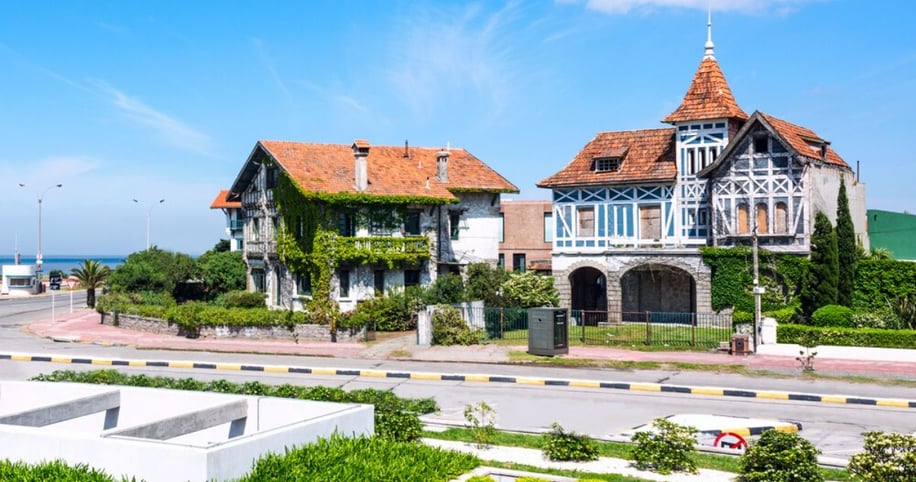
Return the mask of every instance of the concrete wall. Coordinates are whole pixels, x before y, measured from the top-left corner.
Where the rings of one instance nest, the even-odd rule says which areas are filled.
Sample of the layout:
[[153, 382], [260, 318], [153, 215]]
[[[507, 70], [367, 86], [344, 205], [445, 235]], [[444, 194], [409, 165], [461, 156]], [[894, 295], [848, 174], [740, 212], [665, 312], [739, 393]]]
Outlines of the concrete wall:
[[[372, 434], [374, 430], [373, 408], [368, 405], [346, 404], [158, 389], [57, 383], [23, 382], [1, 382], [0, 417], [53, 400], [57, 402], [113, 390], [121, 391], [121, 404], [115, 427], [104, 428], [104, 413], [98, 413], [39, 428], [16, 425], [0, 425], [0, 441], [4, 458], [32, 463], [60, 458], [69, 464], [84, 464], [104, 470], [116, 478], [133, 476], [151, 482], [233, 480], [250, 471], [255, 461], [267, 452], [283, 452], [285, 448], [301, 445], [336, 432], [346, 435]], [[242, 400], [248, 405], [243, 433], [231, 438], [229, 423], [165, 440], [119, 436], [114, 434], [130, 426], [152, 423], [196, 410], [202, 410]]]
[[841, 180], [845, 180], [850, 212], [858, 239], [866, 249], [870, 247], [867, 230], [867, 215], [865, 203], [866, 188], [864, 183], [856, 182], [853, 173], [830, 166], [824, 165], [820, 166], [813, 166], [809, 171], [811, 209], [809, 213], [809, 225], [813, 231], [817, 211], [824, 212], [835, 226], [836, 222], [837, 200]]

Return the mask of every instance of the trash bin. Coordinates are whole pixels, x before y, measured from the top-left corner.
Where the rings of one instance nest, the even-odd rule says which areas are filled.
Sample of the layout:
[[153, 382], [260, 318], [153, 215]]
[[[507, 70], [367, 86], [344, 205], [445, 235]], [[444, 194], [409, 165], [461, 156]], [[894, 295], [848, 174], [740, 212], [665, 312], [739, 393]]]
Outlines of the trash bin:
[[550, 356], [568, 353], [568, 310], [564, 308], [530, 308], [528, 312], [528, 338], [529, 344], [528, 353], [533, 355]]
[[730, 353], [733, 355], [748, 355], [750, 352], [750, 336], [742, 334], [733, 334], [731, 340], [731, 346]]

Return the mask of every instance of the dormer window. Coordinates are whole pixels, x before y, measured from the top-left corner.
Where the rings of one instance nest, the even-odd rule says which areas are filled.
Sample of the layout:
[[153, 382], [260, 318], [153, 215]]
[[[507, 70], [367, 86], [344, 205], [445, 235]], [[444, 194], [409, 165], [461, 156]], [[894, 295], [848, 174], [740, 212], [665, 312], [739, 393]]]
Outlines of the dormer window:
[[604, 157], [600, 158], [596, 158], [594, 161], [594, 172], [615, 172], [619, 170], [621, 162], [621, 159], [618, 157]]
[[764, 154], [769, 152], [768, 143], [768, 137], [764, 136], [760, 136], [758, 137], [754, 137], [753, 141], [754, 145], [754, 153], [759, 154]]

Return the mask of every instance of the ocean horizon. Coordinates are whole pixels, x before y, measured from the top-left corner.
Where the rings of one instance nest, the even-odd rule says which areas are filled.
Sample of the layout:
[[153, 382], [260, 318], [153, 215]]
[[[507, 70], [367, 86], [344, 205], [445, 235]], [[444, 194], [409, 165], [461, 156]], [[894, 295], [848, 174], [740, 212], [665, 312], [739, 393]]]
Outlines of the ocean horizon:
[[[63, 271], [65, 275], [69, 275], [72, 269], [81, 266], [86, 259], [91, 259], [111, 268], [114, 269], [121, 265], [127, 257], [126, 255], [43, 255], [42, 272], [45, 274], [55, 270]], [[15, 255], [0, 255], [0, 265], [11, 265], [15, 264]], [[35, 264], [35, 255], [20, 255], [20, 264], [26, 265]]]

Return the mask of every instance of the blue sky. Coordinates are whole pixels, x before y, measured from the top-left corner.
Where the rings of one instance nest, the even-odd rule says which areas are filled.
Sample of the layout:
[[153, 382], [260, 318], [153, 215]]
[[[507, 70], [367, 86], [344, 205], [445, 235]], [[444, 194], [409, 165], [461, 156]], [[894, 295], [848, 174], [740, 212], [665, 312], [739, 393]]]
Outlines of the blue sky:
[[916, 212], [916, 161], [911, 120], [916, 109], [916, 38], [911, 31], [916, 2], [832, 0], [633, 0], [465, 2], [448, 1], [85, 1], [22, 1], [0, 16], [0, 132], [6, 146], [0, 159], [0, 253], [34, 254], [37, 234], [37, 196], [56, 183], [64, 184], [43, 194], [43, 255], [125, 254], [145, 248], [148, 214], [153, 245], [198, 256], [225, 236], [223, 214], [208, 207], [219, 188], [228, 188], [258, 139], [344, 143], [363, 137], [375, 145], [463, 146], [521, 188], [520, 199], [547, 199], [550, 193], [533, 185], [562, 168], [599, 131], [661, 127], [659, 120], [678, 106], [702, 57], [708, 5], [712, 8], [715, 54], [739, 103], [747, 113], [759, 110], [810, 128], [828, 140], [853, 168], [859, 160], [869, 208]]

